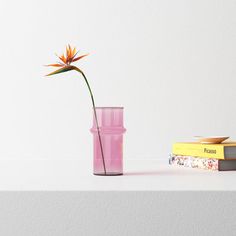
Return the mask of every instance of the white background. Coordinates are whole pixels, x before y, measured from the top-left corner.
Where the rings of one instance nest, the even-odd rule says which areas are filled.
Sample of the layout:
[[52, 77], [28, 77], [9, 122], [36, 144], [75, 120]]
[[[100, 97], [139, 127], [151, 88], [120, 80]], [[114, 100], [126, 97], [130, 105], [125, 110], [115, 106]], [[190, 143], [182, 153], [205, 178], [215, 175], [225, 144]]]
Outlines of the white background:
[[200, 0], [196, 1], [182, 0], [146, 0], [95, 1], [63, 0], [49, 0], [45, 1], [27, 0], [16, 1], [0, 0], [0, 66], [1, 70], [0, 81], [0, 158], [26, 159], [39, 159], [92, 158], [92, 137], [89, 131], [92, 121], [91, 101], [86, 87], [80, 75], [73, 72], [49, 78], [43, 76], [51, 70], [42, 65], [57, 61], [54, 53], [62, 53], [67, 42], [81, 49], [81, 53], [89, 52], [90, 56], [76, 63], [87, 75], [93, 89], [97, 105], [102, 106], [124, 106], [126, 129], [124, 154], [125, 158], [166, 158], [171, 150], [171, 144], [176, 141], [191, 140], [192, 135], [229, 135], [235, 139], [236, 117], [235, 107], [236, 65], [236, 0]]

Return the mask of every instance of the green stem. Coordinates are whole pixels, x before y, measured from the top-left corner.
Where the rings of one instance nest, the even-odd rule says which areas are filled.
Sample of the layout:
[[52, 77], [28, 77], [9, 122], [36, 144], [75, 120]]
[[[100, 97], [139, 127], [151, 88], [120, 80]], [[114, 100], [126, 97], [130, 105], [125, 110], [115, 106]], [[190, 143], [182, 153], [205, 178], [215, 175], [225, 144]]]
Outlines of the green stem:
[[107, 175], [105, 161], [103, 149], [101, 138], [100, 129], [98, 123], [98, 121], [97, 116], [95, 103], [92, 91], [88, 81], [84, 73], [80, 70], [76, 68], [77, 71], [81, 73], [86, 83], [87, 87], [88, 87], [92, 102], [94, 113], [96, 124], [98, 135], [101, 151], [103, 164], [104, 172], [105, 175]]

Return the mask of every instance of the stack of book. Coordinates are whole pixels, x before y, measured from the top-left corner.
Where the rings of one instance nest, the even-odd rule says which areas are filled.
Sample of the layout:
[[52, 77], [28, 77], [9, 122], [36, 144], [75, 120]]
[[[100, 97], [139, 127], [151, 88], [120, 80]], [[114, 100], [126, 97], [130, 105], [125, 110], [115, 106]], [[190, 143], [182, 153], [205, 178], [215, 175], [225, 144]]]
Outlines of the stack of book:
[[190, 143], [175, 143], [173, 146], [172, 153], [169, 159], [169, 164], [174, 165], [210, 170], [217, 170], [221, 171], [232, 170], [236, 170], [236, 142], [232, 142], [230, 143], [212, 144]]

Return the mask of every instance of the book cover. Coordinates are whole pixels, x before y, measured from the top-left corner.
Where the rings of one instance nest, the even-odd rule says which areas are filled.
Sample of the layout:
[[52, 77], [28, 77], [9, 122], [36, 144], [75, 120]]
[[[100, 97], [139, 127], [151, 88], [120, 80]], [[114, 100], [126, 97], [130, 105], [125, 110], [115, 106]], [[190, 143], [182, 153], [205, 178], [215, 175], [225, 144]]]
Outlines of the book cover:
[[193, 168], [195, 168], [207, 170], [218, 170], [219, 168], [219, 161], [220, 160], [211, 158], [212, 159], [204, 158], [194, 157], [188, 156], [170, 155], [169, 160], [169, 164], [171, 165], [188, 167]]
[[[231, 142], [233, 143], [212, 144], [191, 143], [176, 143], [174, 144], [172, 149], [172, 153], [176, 155], [181, 155], [199, 157], [206, 158], [225, 159], [227, 158], [232, 159], [236, 159], [236, 142]], [[226, 150], [227, 148], [227, 152], [225, 152]]]
[[236, 160], [223, 160], [211, 158], [204, 158], [188, 156], [174, 155], [170, 155], [169, 160], [169, 164], [171, 165], [188, 167], [193, 168], [203, 169], [206, 170], [211, 170], [216, 171], [214, 170], [223, 171], [236, 170]]

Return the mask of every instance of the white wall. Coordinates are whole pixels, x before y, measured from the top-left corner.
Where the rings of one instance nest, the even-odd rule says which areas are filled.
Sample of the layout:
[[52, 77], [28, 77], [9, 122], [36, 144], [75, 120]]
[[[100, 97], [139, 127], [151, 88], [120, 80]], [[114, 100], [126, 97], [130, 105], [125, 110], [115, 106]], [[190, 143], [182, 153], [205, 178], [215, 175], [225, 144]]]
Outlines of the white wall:
[[0, 158], [46, 158], [50, 159], [63, 158], [92, 158], [92, 138], [89, 132], [92, 116], [90, 99], [85, 85], [80, 76], [75, 73], [64, 74], [53, 78], [45, 78], [44, 75], [50, 71], [42, 65], [55, 61], [54, 52], [61, 53], [67, 43], [78, 46], [82, 53], [89, 52], [90, 56], [77, 64], [86, 72], [94, 92], [98, 106], [125, 106], [125, 124], [127, 131], [125, 138], [125, 158], [166, 158], [174, 141], [190, 139], [194, 135], [229, 135], [236, 139], [235, 108], [236, 64], [236, 0], [230, 0], [181, 0], [177, 1], [173, 0], [124, 0], [116, 1], [102, 0], [98, 1], [86, 0], [49, 0], [45, 1], [27, 0], [16, 1], [0, 0], [0, 62], [1, 68], [0, 91]]

